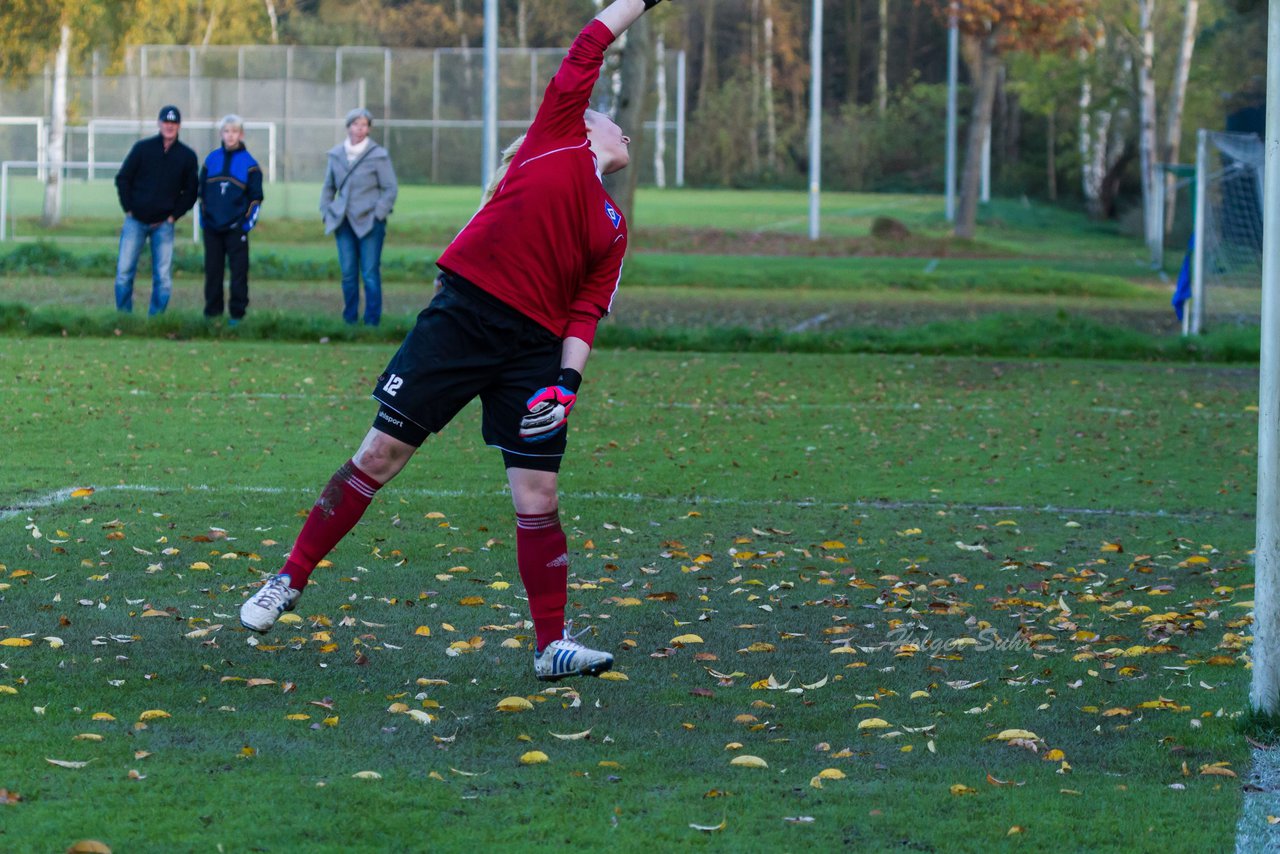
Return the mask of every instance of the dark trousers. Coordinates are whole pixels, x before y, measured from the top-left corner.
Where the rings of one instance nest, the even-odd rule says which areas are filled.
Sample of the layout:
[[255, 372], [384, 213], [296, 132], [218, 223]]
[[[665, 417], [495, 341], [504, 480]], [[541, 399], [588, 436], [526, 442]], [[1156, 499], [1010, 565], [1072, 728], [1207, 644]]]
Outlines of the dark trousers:
[[234, 319], [242, 319], [249, 303], [248, 288], [249, 244], [248, 234], [238, 229], [222, 232], [205, 229], [203, 233], [205, 256], [205, 317], [219, 317], [224, 311], [224, 298], [223, 283], [225, 266], [229, 263], [230, 271], [230, 289], [229, 316]]

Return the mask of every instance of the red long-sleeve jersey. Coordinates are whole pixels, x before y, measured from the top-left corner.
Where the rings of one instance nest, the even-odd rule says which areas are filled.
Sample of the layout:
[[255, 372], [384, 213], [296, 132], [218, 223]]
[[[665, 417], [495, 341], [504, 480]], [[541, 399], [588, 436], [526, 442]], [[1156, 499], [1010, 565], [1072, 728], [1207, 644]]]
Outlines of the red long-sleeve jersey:
[[581, 31], [546, 90], [537, 115], [495, 195], [472, 218], [437, 261], [441, 268], [464, 278], [562, 338], [572, 336], [592, 344], [598, 321], [609, 312], [619, 283], [628, 230], [623, 215], [603, 187], [586, 134], [584, 116], [606, 50], [615, 37], [605, 25], [594, 20]]

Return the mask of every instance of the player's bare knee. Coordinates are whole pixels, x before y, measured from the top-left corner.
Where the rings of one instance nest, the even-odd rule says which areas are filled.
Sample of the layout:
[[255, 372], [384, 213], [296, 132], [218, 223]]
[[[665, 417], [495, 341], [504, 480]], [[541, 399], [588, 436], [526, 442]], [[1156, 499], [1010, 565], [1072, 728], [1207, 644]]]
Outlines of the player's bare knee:
[[417, 448], [376, 430], [371, 430], [352, 459], [359, 469], [383, 484], [399, 473]]

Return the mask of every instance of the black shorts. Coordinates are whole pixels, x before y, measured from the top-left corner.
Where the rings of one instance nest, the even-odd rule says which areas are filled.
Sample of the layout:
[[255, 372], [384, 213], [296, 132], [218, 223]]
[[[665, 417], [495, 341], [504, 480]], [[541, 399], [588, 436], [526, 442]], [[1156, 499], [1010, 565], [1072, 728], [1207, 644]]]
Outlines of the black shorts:
[[443, 273], [443, 288], [419, 315], [416, 324], [377, 381], [373, 395], [382, 405], [373, 427], [409, 444], [420, 445], [429, 434], [439, 432], [472, 400], [478, 396], [483, 404], [482, 436], [487, 444], [502, 450], [507, 465], [557, 472], [567, 444], [567, 429], [541, 442], [527, 442], [519, 436], [520, 420], [528, 413], [527, 400], [539, 389], [554, 384], [559, 374], [562, 344], [559, 337], [462, 278]]

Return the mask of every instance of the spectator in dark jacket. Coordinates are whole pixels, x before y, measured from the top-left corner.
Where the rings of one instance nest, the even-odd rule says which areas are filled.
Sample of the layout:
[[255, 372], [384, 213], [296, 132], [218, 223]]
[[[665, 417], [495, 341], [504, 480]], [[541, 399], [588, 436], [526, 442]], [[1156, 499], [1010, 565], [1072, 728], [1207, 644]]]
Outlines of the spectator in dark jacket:
[[219, 122], [221, 145], [207, 156], [199, 174], [200, 219], [203, 231], [205, 255], [205, 317], [212, 318], [221, 316], [224, 308], [224, 264], [230, 265], [230, 325], [235, 326], [243, 319], [248, 305], [249, 233], [256, 223], [263, 197], [261, 168], [243, 144], [243, 120], [232, 113]]
[[134, 278], [144, 243], [150, 240], [153, 284], [149, 310], [150, 315], [161, 313], [167, 308], [172, 286], [172, 260], [175, 222], [193, 208], [197, 195], [198, 161], [193, 150], [178, 140], [181, 118], [179, 110], [173, 106], [165, 106], [160, 112], [158, 120], [159, 135], [139, 140], [131, 149], [115, 179], [120, 203], [125, 215], [121, 234], [115, 286], [116, 305], [119, 311], [131, 312]]

